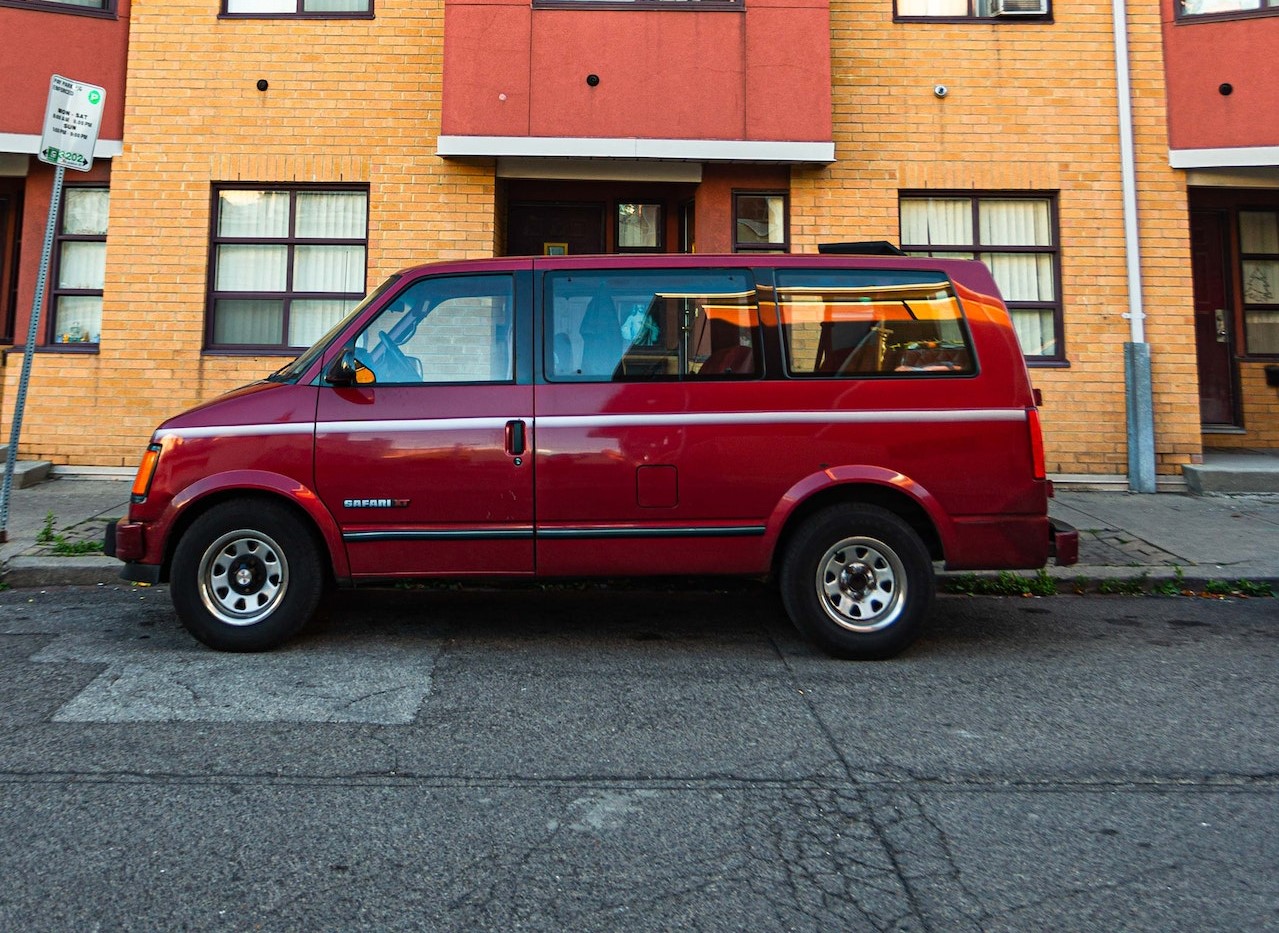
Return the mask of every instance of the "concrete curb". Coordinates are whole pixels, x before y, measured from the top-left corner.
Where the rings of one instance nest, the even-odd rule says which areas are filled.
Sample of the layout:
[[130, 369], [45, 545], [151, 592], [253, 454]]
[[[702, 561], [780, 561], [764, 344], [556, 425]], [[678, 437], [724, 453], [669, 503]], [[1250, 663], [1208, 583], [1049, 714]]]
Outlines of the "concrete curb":
[[115, 558], [99, 556], [61, 557], [15, 556], [0, 571], [0, 581], [12, 588], [23, 588], [78, 585], [118, 584], [123, 582], [119, 574], [123, 564]]

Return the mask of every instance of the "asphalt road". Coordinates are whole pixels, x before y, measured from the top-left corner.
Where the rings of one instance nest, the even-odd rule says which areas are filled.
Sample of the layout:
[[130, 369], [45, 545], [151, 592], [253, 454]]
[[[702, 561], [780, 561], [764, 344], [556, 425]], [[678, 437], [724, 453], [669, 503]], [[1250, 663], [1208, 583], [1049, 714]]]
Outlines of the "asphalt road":
[[258, 656], [217, 655], [198, 646], [176, 624], [164, 590], [109, 588], [0, 592], [0, 930], [620, 930], [1251, 931], [1279, 925], [1279, 602], [1153, 598], [940, 599], [928, 637], [895, 662], [860, 664], [827, 660], [794, 635], [768, 591], [383, 591], [342, 595], [324, 624], [288, 649]]

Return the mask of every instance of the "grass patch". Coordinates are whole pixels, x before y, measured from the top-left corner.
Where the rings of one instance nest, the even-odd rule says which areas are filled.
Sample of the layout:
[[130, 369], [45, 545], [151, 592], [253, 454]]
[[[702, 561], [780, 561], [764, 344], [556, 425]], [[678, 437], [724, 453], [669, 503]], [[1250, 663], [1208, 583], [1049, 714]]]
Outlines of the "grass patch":
[[1050, 596], [1058, 594], [1057, 584], [1045, 568], [1041, 568], [1034, 576], [1026, 577], [1011, 571], [1002, 571], [995, 577], [981, 576], [975, 573], [966, 573], [955, 576], [948, 582], [947, 591], [953, 594], [975, 596]]
[[1100, 593], [1108, 595], [1143, 595], [1147, 589], [1148, 575], [1143, 572], [1139, 577], [1126, 579], [1103, 580], [1098, 587]]

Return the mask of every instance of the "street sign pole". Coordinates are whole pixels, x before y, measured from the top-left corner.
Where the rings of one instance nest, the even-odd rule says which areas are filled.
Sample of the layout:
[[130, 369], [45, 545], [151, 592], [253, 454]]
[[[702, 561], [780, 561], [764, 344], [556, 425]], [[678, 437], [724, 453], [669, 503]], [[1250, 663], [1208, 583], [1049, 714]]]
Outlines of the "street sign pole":
[[51, 256], [58, 208], [64, 181], [65, 169], [61, 164], [55, 167], [54, 181], [36, 285], [12, 422], [2, 487], [0, 487], [0, 543], [7, 541], [7, 525], [11, 492], [27, 392], [29, 383]]
[[55, 74], [51, 79], [38, 160], [55, 166], [54, 179], [22, 367], [14, 408], [3, 479], [0, 489], [0, 543], [7, 541], [7, 526], [12, 486], [26, 400], [51, 257], [66, 168], [88, 172], [91, 168], [105, 100], [104, 88], [71, 80]]

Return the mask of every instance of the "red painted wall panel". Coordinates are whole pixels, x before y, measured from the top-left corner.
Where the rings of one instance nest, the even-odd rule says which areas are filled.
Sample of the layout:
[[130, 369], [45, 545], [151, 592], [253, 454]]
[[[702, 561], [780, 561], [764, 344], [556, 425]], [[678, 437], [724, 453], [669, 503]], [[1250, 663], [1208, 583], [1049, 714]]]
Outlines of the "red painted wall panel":
[[130, 0], [119, 0], [116, 19], [41, 10], [0, 7], [0, 34], [3, 38], [2, 69], [4, 92], [0, 97], [0, 133], [40, 135], [51, 76], [56, 73], [71, 79], [101, 86], [106, 90], [107, 101], [99, 138], [118, 140], [122, 138], [129, 10]]
[[[532, 10], [527, 0], [450, 0], [446, 3], [443, 132], [449, 135], [485, 135], [815, 141], [831, 139], [829, 6], [827, 0], [756, 0], [743, 11], [709, 12], [634, 10]], [[586, 83], [592, 73], [600, 78], [597, 86]]]
[[[1178, 149], [1279, 146], [1279, 53], [1279, 15], [1213, 22], [1173, 21], [1172, 4], [1176, 0], [1164, 0], [1164, 35], [1168, 98], [1170, 147]], [[1218, 88], [1225, 82], [1233, 86], [1232, 94], [1222, 95]]]
[[530, 104], [529, 72], [530, 68], [531, 6], [526, 2], [518, 5], [491, 3], [446, 4], [445, 15], [443, 134], [524, 136], [529, 134]]

